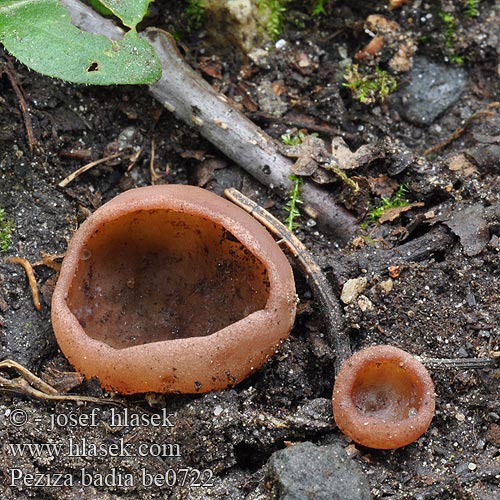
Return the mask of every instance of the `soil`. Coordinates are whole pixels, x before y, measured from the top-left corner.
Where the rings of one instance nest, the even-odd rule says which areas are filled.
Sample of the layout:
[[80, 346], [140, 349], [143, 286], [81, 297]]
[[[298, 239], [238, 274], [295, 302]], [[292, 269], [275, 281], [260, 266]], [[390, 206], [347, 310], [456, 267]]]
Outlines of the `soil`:
[[[481, 0], [477, 17], [468, 16], [462, 2], [417, 0], [390, 11], [383, 1], [332, 2], [323, 16], [311, 17], [309, 3], [289, 3], [280, 49], [270, 42], [265, 57], [252, 59], [212, 44], [204, 29], [187, 31], [184, 2], [156, 2], [148, 23], [178, 34], [185, 57], [215, 88], [234, 100], [236, 106], [271, 136], [315, 132], [329, 146], [334, 138], [343, 137], [352, 152], [367, 144], [374, 148], [345, 173], [358, 184], [359, 190], [322, 167], [314, 174], [359, 220], [358, 235], [343, 247], [303, 212], [295, 232], [321, 264], [338, 298], [347, 279], [367, 278], [363, 292], [341, 308], [353, 351], [375, 344], [391, 344], [425, 358], [445, 358], [452, 362], [430, 371], [436, 388], [436, 414], [428, 431], [414, 443], [393, 451], [372, 450], [350, 442], [335, 426], [331, 410], [335, 355], [323, 321], [324, 314], [299, 267], [294, 266], [299, 302], [297, 320], [288, 340], [265, 366], [234, 388], [203, 395], [140, 395], [122, 398], [123, 405], [39, 400], [22, 385], [15, 395], [4, 386], [16, 378], [12, 368], [1, 371], [0, 430], [2, 441], [0, 496], [5, 499], [141, 499], [220, 498], [243, 499], [300, 498], [277, 491], [265, 466], [273, 453], [299, 441], [341, 445], [360, 466], [374, 498], [407, 499], [500, 499], [500, 367], [495, 362], [467, 370], [462, 363], [479, 358], [486, 361], [500, 351], [500, 112], [496, 102], [500, 93], [499, 38], [500, 9], [494, 0]], [[89, 213], [124, 190], [155, 183], [191, 183], [217, 191], [231, 184], [270, 210], [279, 220], [286, 220], [285, 201], [243, 172], [187, 125], [178, 121], [140, 87], [101, 88], [72, 85], [35, 74], [2, 53], [4, 73], [0, 81], [0, 206], [15, 226], [6, 256], [19, 255], [36, 264], [44, 254], [63, 255], [72, 234]], [[46, 265], [34, 266], [43, 305], [36, 311], [23, 268], [4, 259], [0, 264], [0, 327], [2, 358], [15, 360], [63, 392], [109, 399], [96, 380], [81, 381], [59, 350], [50, 324], [50, 296], [58, 273]], [[409, 81], [412, 43], [419, 58], [455, 69], [454, 55], [460, 54], [466, 81], [461, 93], [430, 124], [406, 119], [396, 96], [367, 105], [355, 100], [341, 78], [349, 59], [369, 74], [377, 66], [392, 72], [403, 92]], [[384, 28], [385, 46], [379, 51], [354, 61], [354, 55], [371, 41], [363, 22], [376, 13], [400, 25]], [[401, 184], [412, 209], [397, 211], [383, 223], [369, 220], [369, 210], [394, 195]], [[190, 468], [191, 485], [151, 486], [137, 478], [158, 473], [167, 482], [165, 471]], [[26, 100], [37, 145], [30, 153], [20, 102], [6, 71], [20, 84]], [[121, 150], [129, 158], [110, 160], [87, 171], [63, 189], [57, 184], [78, 167]], [[27, 450], [20, 457], [11, 444], [48, 443], [64, 446], [60, 455]], [[451, 42], [439, 13], [450, 12], [457, 21]], [[57, 474], [49, 484], [34, 485], [28, 474]], [[144, 420], [112, 423], [113, 413], [123, 416], [126, 409]], [[83, 446], [84, 439], [89, 447], [70, 456], [69, 441]], [[404, 55], [395, 71], [390, 59], [403, 47]], [[127, 456], [127, 444], [136, 450], [143, 444], [144, 456]], [[454, 138], [428, 155], [425, 150]], [[86, 487], [82, 469], [93, 479]], [[153, 414], [165, 419], [158, 426]], [[127, 473], [135, 480], [126, 485]]]

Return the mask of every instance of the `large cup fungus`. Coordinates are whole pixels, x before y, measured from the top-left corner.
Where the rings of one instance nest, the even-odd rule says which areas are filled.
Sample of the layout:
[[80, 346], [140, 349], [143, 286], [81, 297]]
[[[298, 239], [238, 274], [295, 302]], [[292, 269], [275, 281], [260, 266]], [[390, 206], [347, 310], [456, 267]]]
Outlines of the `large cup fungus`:
[[171, 392], [194, 393], [222, 389], [239, 382], [262, 365], [288, 335], [295, 317], [296, 299], [293, 275], [287, 259], [273, 239], [262, 226], [240, 208], [212, 193], [192, 186], [167, 185], [134, 189], [123, 193], [101, 207], [82, 224], [70, 242], [52, 299], [52, 323], [60, 348], [75, 368], [88, 378], [97, 377], [103, 387], [125, 394], [143, 392]]
[[379, 345], [366, 348], [356, 353], [344, 363], [335, 381], [333, 395], [333, 410], [335, 420], [340, 430], [361, 445], [379, 449], [393, 449], [402, 447], [414, 441], [426, 431], [434, 415], [435, 405], [434, 386], [431, 378], [425, 367], [410, 354], [396, 347], [385, 345]]

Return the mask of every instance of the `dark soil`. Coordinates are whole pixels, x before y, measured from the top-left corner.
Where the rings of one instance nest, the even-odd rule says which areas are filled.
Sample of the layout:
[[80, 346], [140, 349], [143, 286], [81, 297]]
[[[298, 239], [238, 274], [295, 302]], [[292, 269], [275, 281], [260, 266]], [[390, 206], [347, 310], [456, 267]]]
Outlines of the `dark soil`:
[[[251, 119], [276, 139], [285, 133], [315, 132], [329, 145], [334, 137], [342, 136], [353, 152], [363, 145], [373, 145], [371, 154], [346, 174], [361, 186], [357, 192], [322, 167], [316, 174], [361, 223], [356, 238], [343, 248], [304, 213], [295, 233], [318, 259], [339, 297], [345, 281], [364, 276], [368, 282], [361, 296], [342, 307], [353, 351], [375, 344], [391, 344], [425, 358], [485, 359], [500, 351], [500, 109], [494, 105], [500, 94], [499, 38], [500, 10], [495, 0], [479, 1], [479, 16], [469, 17], [462, 1], [415, 2], [390, 11], [383, 1], [332, 2], [324, 16], [310, 17], [310, 5], [290, 4], [282, 38], [288, 43], [278, 51], [272, 43], [265, 59], [256, 62], [209, 43], [203, 30], [187, 32], [183, 2], [157, 2], [149, 23], [179, 33], [187, 60]], [[452, 367], [430, 370], [436, 387], [436, 415], [428, 431], [415, 443], [394, 451], [378, 451], [351, 444], [336, 428], [331, 411], [335, 353], [326, 335], [322, 312], [299, 268], [295, 266], [299, 308], [295, 327], [275, 357], [245, 381], [225, 391], [201, 395], [135, 396], [123, 400], [131, 413], [171, 415], [165, 427], [129, 422], [110, 427], [112, 411], [123, 413], [124, 408], [95, 403], [51, 402], [3, 391], [0, 403], [0, 431], [5, 451], [0, 455], [1, 499], [102, 499], [205, 498], [256, 499], [280, 498], [266, 474], [266, 463], [274, 452], [298, 441], [341, 445], [362, 468], [374, 498], [409, 499], [500, 499], [500, 370], [498, 365], [479, 369]], [[0, 80], [0, 206], [15, 226], [6, 256], [20, 255], [35, 264], [43, 254], [63, 254], [73, 232], [92, 211], [124, 190], [151, 184], [150, 164], [153, 160], [159, 183], [194, 183], [218, 192], [231, 184], [268, 208], [281, 220], [286, 219], [285, 200], [255, 182], [188, 126], [175, 118], [140, 87], [97, 88], [71, 85], [38, 75], [1, 53], [2, 60], [24, 91], [37, 146], [31, 154], [19, 101], [5, 72]], [[381, 52], [356, 61], [366, 73], [377, 66], [393, 73], [402, 92], [409, 83], [410, 73], [389, 68], [390, 59], [408, 39], [414, 42], [417, 56], [456, 70], [453, 55], [460, 54], [466, 82], [459, 96], [429, 124], [405, 120], [398, 95], [372, 104], [360, 104], [342, 84], [343, 67], [371, 39], [362, 26], [370, 14], [380, 14], [400, 24], [400, 32], [388, 36]], [[72, 368], [58, 349], [50, 323], [50, 299], [57, 273], [43, 264], [34, 267], [42, 298], [42, 311], [36, 311], [23, 269], [4, 260], [0, 262], [0, 331], [2, 358], [14, 360], [56, 386]], [[213, 486], [148, 487], [136, 479], [133, 484], [99, 485], [96, 479], [111, 472], [139, 477], [181, 467], [200, 471], [200, 484], [209, 479]], [[407, 201], [423, 203], [383, 223], [369, 222], [368, 211], [405, 184]], [[99, 165], [61, 189], [57, 184], [78, 167], [120, 150], [140, 153], [134, 165], [124, 159]], [[54, 443], [66, 447], [60, 456], [28, 452], [16, 457], [9, 444]], [[14, 468], [26, 474], [62, 474], [59, 485], [35, 485], [13, 480]], [[69, 441], [103, 444], [108, 453], [68, 456]], [[95, 381], [83, 381], [69, 391], [82, 396], [109, 397]], [[147, 448], [143, 457], [109, 456], [110, 444]], [[457, 28], [449, 44], [439, 12], [453, 13]], [[426, 156], [424, 152], [462, 129], [449, 144]], [[82, 485], [82, 468], [95, 478], [91, 486]], [[1, 376], [13, 380], [14, 371], [4, 370]], [[27, 422], [18, 426], [13, 414]]]

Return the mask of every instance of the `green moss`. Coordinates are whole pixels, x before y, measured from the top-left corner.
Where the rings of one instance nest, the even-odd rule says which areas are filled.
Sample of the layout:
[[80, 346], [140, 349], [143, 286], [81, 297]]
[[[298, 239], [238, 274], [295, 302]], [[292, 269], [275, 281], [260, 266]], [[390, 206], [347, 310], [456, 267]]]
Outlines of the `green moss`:
[[407, 187], [403, 184], [401, 184], [395, 193], [390, 199], [382, 196], [381, 201], [378, 205], [368, 212], [367, 220], [360, 225], [365, 230], [370, 222], [375, 222], [389, 209], [398, 207], [407, 206], [409, 203], [405, 196], [408, 191]]
[[263, 18], [267, 18], [266, 27], [267, 33], [270, 38], [274, 40], [281, 34], [283, 28], [286, 6], [291, 0], [259, 0], [257, 2]]
[[358, 65], [354, 64], [347, 67], [343, 76], [345, 81], [344, 86], [350, 89], [354, 98], [365, 104], [372, 104], [376, 102], [382, 102], [387, 98], [389, 94], [395, 91], [397, 87], [397, 83], [396, 79], [383, 70], [376, 66], [374, 72], [363, 74], [360, 70]]
[[0, 253], [6, 253], [10, 246], [11, 242], [11, 235], [14, 229], [14, 223], [10, 220], [6, 218], [4, 209], [0, 208]]
[[470, 17], [475, 17], [479, 16], [479, 4], [480, 0], [466, 0], [466, 15]]
[[325, 7], [329, 0], [315, 0], [313, 6], [312, 12], [312, 16], [318, 16], [326, 14], [326, 12]]
[[448, 51], [450, 61], [458, 65], [461, 65], [465, 62], [462, 56], [456, 52], [455, 46], [456, 32], [457, 20], [453, 14], [441, 11], [439, 15], [445, 27], [445, 46]]
[[287, 209], [288, 215], [286, 221], [287, 227], [289, 231], [292, 231], [298, 227], [296, 220], [300, 216], [300, 212], [298, 208], [298, 205], [303, 203], [300, 197], [302, 181], [302, 177], [295, 175], [290, 175], [289, 178], [293, 183], [293, 187], [291, 192], [289, 196], [289, 199], [285, 206], [286, 211]]
[[200, 29], [203, 24], [203, 19], [205, 11], [205, 4], [204, 0], [188, 0], [187, 2], [188, 4], [185, 10], [186, 15], [188, 20], [188, 25], [190, 30], [196, 29]]

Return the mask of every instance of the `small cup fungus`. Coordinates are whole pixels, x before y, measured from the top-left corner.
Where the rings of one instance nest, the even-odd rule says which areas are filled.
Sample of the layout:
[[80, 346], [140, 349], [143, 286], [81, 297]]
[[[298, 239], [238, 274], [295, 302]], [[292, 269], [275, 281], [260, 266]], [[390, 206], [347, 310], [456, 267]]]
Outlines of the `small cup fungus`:
[[361, 350], [348, 359], [342, 367], [335, 381], [333, 393], [333, 409], [335, 421], [341, 431], [363, 446], [380, 449], [393, 449], [405, 446], [420, 437], [428, 428], [433, 417], [435, 408], [434, 384], [426, 368], [410, 354], [396, 347], [385, 345], [378, 345]]
[[77, 370], [88, 378], [97, 377], [104, 388], [126, 394], [142, 392], [171, 392], [194, 393], [222, 389], [239, 382], [262, 365], [288, 335], [295, 317], [295, 286], [291, 268], [285, 256], [268, 232], [247, 213], [221, 197], [197, 187], [176, 185], [166, 185], [134, 189], [123, 193], [101, 207], [82, 224], [70, 242], [52, 299], [52, 323], [60, 348]]

